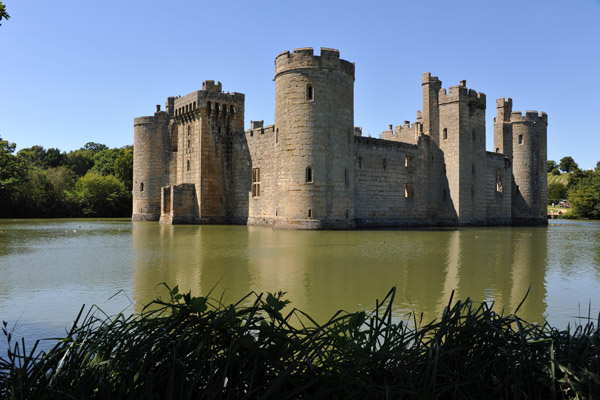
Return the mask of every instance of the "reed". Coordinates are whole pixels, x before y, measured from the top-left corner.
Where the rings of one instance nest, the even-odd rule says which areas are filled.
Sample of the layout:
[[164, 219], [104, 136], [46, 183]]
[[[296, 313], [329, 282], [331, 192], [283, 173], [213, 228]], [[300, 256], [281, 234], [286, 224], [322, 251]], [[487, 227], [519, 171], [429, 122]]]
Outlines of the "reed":
[[215, 299], [181, 294], [176, 287], [169, 290], [169, 299], [152, 301], [139, 315], [108, 317], [96, 308], [80, 312], [71, 330], [50, 350], [43, 352], [27, 349], [23, 340], [14, 342], [4, 323], [3, 331], [9, 344], [7, 356], [0, 356], [0, 398], [13, 399], [57, 398], [98, 399], [271, 399], [448, 399], [504, 399], [591, 399], [600, 397], [600, 332], [591, 317], [573, 329], [559, 330], [548, 325], [530, 324], [515, 315], [504, 315], [493, 310], [493, 304], [450, 299], [440, 319], [424, 323], [414, 316], [410, 321], [392, 317], [392, 307], [396, 290], [392, 289], [372, 312], [336, 313], [327, 323], [320, 325], [300, 310], [289, 308], [282, 294], [249, 294], [234, 304], [226, 305]]

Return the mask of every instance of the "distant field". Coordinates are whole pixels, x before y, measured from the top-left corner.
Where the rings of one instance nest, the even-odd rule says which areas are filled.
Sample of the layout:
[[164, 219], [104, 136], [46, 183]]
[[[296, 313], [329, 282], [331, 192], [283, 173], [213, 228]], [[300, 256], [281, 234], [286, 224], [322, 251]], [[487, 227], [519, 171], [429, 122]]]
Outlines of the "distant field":
[[567, 184], [569, 173], [562, 173], [559, 175], [554, 176], [550, 173], [548, 173], [548, 185], [555, 183], [561, 183], [566, 186]]

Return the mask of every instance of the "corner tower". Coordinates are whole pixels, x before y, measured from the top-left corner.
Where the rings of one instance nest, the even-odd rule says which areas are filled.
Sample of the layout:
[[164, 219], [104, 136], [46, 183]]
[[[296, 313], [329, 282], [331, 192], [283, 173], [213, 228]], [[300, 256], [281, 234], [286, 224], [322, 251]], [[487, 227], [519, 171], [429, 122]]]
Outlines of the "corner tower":
[[169, 180], [170, 144], [169, 117], [167, 112], [160, 111], [160, 106], [157, 105], [157, 110], [154, 116], [139, 117], [134, 119], [133, 191], [132, 189], [133, 205], [132, 221], [158, 221], [161, 213], [161, 187], [166, 185]]
[[524, 116], [520, 111], [511, 112], [510, 119], [512, 127], [512, 150], [513, 172], [514, 179], [512, 191], [512, 215], [513, 223], [538, 224], [547, 224], [547, 114], [543, 112], [531, 111], [526, 111]]
[[275, 119], [276, 132], [275, 155], [276, 159], [278, 200], [275, 212], [275, 227], [303, 229], [338, 228], [349, 228], [354, 226], [354, 148], [353, 90], [355, 65], [341, 58], [338, 50], [321, 48], [320, 56], [315, 56], [312, 48], [300, 48], [291, 53], [286, 51], [278, 55], [275, 61], [276, 102]]

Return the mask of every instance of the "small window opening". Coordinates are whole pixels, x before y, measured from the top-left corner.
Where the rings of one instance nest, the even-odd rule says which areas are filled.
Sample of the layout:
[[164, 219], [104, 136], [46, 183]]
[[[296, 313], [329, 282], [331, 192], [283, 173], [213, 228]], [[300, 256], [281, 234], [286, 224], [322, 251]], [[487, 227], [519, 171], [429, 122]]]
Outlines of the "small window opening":
[[407, 154], [406, 156], [405, 154], [405, 167], [408, 168], [413, 166], [413, 156], [411, 154]]
[[196, 102], [194, 102], [193, 105], [193, 106], [194, 111], [197, 107]]
[[191, 142], [188, 138], [187, 143], [188, 150], [191, 146]]
[[387, 169], [387, 160], [388, 159], [384, 158], [382, 164], [384, 170]]
[[443, 131], [443, 139], [446, 140], [447, 140], [448, 136], [447, 128], [444, 128]]
[[411, 184], [406, 184], [405, 187], [405, 198], [409, 199], [413, 198], [414, 195], [413, 190], [413, 185]]
[[260, 197], [260, 168], [254, 168], [252, 171], [252, 198], [256, 198]]
[[279, 134], [279, 130], [277, 127], [275, 137], [275, 142], [278, 143]]
[[187, 160], [187, 171], [190, 171], [190, 160]]
[[144, 190], [144, 184], [142, 181], [140, 184], [140, 192], [143, 192]]
[[346, 219], [350, 218], [349, 217], [349, 210], [346, 210], [345, 213]]
[[500, 153], [500, 148], [496, 148], [496, 153]]
[[310, 207], [308, 210], [308, 218], [312, 218], [313, 214], [312, 215], [312, 210]]
[[312, 167], [310, 166], [306, 168], [306, 183], [312, 183], [313, 181], [313, 174]]
[[523, 136], [522, 134], [518, 136], [518, 143], [521, 144], [523, 143]]
[[212, 111], [212, 107], [211, 102], [207, 102], [207, 112], [209, 115]]
[[306, 98], [309, 102], [310, 101], [314, 100], [314, 90], [312, 85], [308, 85], [306, 89]]

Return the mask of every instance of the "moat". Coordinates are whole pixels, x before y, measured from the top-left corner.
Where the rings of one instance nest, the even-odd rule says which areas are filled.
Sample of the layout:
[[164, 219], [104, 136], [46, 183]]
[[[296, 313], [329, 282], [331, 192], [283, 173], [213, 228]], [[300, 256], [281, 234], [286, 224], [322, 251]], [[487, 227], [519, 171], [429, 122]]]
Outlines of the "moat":
[[[1, 220], [0, 228], [0, 319], [8, 321], [11, 328], [17, 323], [16, 335], [34, 338], [58, 336], [73, 321], [82, 304], [98, 304], [108, 313], [140, 311], [140, 307], [162, 293], [158, 283], [166, 282], [197, 294], [207, 294], [233, 301], [252, 290], [259, 292], [284, 290], [294, 306], [323, 322], [340, 308], [350, 311], [373, 308], [376, 300], [382, 298], [393, 285], [397, 286], [396, 313], [400, 316], [412, 310], [425, 313], [425, 320], [438, 316], [454, 290], [458, 297], [496, 301], [498, 310], [514, 311], [531, 285], [531, 291], [520, 313], [523, 319], [536, 322], [547, 321], [563, 329], [579, 315], [587, 315], [590, 302], [592, 316], [597, 317], [600, 306], [600, 222], [551, 221], [548, 227], [517, 227], [339, 231], [298, 231], [274, 230], [268, 227], [160, 225], [156, 223], [133, 223], [125, 219], [101, 220], [72, 220]], [[7, 345], [0, 340], [0, 351]]]

